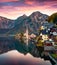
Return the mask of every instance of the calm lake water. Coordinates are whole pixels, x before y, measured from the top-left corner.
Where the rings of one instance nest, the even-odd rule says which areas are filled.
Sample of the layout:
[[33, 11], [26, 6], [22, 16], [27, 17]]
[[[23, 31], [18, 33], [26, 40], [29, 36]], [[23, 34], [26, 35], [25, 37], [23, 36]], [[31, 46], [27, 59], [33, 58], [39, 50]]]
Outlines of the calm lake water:
[[16, 64], [19, 65], [50, 65], [52, 64], [48, 61], [44, 61], [44, 60], [40, 58], [36, 58], [29, 54], [29, 53], [26, 55], [24, 55], [15, 50], [11, 51], [10, 51], [1, 55], [0, 56], [0, 62], [2, 58], [2, 64], [11, 64], [9, 63], [16, 65]]
[[[16, 43], [15, 41], [7, 41], [7, 40], [6, 41], [0, 41], [0, 51], [1, 51], [1, 48], [4, 53], [3, 54], [0, 54], [0, 65], [51, 65], [51, 63], [49, 61], [44, 61], [44, 59], [34, 57], [31, 54], [27, 53], [26, 55], [22, 54], [22, 53], [17, 51], [17, 50], [14, 50], [15, 48], [14, 47], [15, 47]], [[18, 44], [17, 45], [16, 47], [19, 47], [19, 49], [21, 49], [21, 50], [18, 50], [23, 52], [23, 50], [25, 47], [20, 44], [17, 41]], [[8, 52], [5, 53], [5, 50], [7, 50]], [[10, 48], [10, 50], [8, 50]], [[24, 48], [23, 47], [24, 47]], [[23, 49], [22, 49], [23, 48]], [[4, 50], [4, 51], [3, 50]]]

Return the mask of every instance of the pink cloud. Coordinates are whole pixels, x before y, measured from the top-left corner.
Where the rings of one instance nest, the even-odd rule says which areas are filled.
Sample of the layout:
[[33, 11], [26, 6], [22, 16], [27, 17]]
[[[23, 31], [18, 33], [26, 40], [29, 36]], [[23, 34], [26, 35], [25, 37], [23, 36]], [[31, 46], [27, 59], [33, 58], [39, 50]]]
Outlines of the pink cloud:
[[35, 0], [31, 1], [33, 0], [25, 0], [25, 4], [32, 5], [35, 3]]
[[9, 2], [16, 1], [20, 1], [18, 0], [0, 0], [0, 2]]
[[0, 16], [2, 16], [13, 19], [19, 18], [18, 17], [23, 15], [24, 14], [29, 15], [33, 12], [35, 11], [39, 11], [45, 14], [48, 14], [49, 15], [57, 11], [57, 8], [56, 10], [52, 8], [50, 9], [46, 7], [48, 6], [42, 6], [44, 7], [40, 6], [28, 7], [30, 6], [26, 7], [21, 7], [17, 6], [19, 7], [8, 6], [4, 6], [1, 10], [0, 8]]
[[[8, 1], [8, 2], [11, 2], [11, 1], [20, 1], [20, 2], [17, 2], [17, 3], [13, 2], [13, 4], [11, 3], [11, 5], [9, 7], [8, 4], [4, 6], [4, 5], [0, 8], [0, 16], [3, 16], [13, 19], [17, 18], [19, 16], [23, 15], [23, 14], [30, 15], [31, 13], [35, 11], [39, 11], [45, 14], [51, 15], [52, 13], [57, 12], [57, 8], [56, 7], [57, 6], [57, 1], [54, 0], [54, 1], [49, 1], [47, 2], [46, 1], [42, 3], [42, 2], [40, 2], [38, 0], [36, 1], [36, 0], [24, 0], [22, 1], [22, 0], [2, 0], [0, 2], [7, 2]], [[23, 5], [25, 5], [24, 7]], [[32, 6], [30, 6], [31, 4]], [[41, 0], [40, 1], [41, 1]], [[22, 3], [21, 2], [22, 2]], [[21, 4], [20, 4], [21, 3]], [[17, 5], [18, 4], [18, 5]], [[16, 6], [15, 5], [16, 5]], [[54, 6], [55, 6], [55, 7]]]
[[24, 2], [29, 5], [31, 5], [35, 3], [31, 1], [30, 1], [28, 1]]

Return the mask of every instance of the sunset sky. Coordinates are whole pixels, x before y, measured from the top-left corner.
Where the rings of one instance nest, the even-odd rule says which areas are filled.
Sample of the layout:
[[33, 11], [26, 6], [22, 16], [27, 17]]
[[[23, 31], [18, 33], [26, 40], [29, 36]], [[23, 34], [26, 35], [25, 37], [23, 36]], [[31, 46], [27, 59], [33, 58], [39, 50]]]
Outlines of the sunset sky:
[[12, 19], [16, 19], [18, 17], [23, 15], [24, 14], [29, 15], [33, 12], [35, 11], [39, 11], [45, 14], [51, 15], [53, 13], [57, 12], [57, 0], [0, 0], [0, 16], [6, 17]]

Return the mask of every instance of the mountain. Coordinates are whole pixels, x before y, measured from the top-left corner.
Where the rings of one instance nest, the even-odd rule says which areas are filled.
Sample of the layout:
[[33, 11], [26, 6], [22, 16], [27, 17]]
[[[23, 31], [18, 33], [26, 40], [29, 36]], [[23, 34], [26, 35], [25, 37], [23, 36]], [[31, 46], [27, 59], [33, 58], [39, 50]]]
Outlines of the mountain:
[[[1, 20], [0, 24], [1, 22], [0, 29], [2, 28], [6, 28], [5, 29], [11, 28], [10, 33], [9, 31], [9, 35], [11, 33], [15, 34], [13, 33], [21, 32], [25, 32], [27, 27], [29, 31], [29, 34], [32, 33], [38, 34], [38, 28], [45, 22], [46, 22], [47, 17], [48, 19], [48, 15], [44, 14], [40, 13], [42, 12], [37, 11], [35, 12], [33, 12], [30, 16], [26, 16], [25, 13], [23, 16], [19, 17], [15, 20], [11, 20], [4, 18], [2, 19], [0, 16]], [[35, 31], [36, 31], [36, 32], [35, 33]]]
[[0, 16], [0, 33], [6, 33], [7, 32], [14, 27], [14, 20], [11, 20], [4, 17]]
[[[27, 19], [28, 27], [30, 30], [30, 32], [34, 32], [36, 35], [38, 32], [38, 28], [45, 22], [46, 22], [47, 17], [48, 19], [48, 15], [43, 14], [37, 11], [35, 12], [33, 12]], [[36, 32], [35, 33], [35, 31], [36, 31]]]
[[0, 29], [8, 29], [13, 28], [14, 24], [13, 26], [14, 20], [6, 19], [8, 18], [2, 17], [0, 15]]
[[[15, 27], [11, 30], [10, 34], [11, 33], [24, 32], [26, 31], [26, 29], [27, 27], [29, 31], [29, 35], [31, 33], [38, 34], [38, 28], [45, 22], [46, 22], [47, 17], [48, 19], [48, 15], [40, 13], [41, 12], [35, 11], [37, 12], [34, 12], [29, 16], [24, 15], [20, 17], [15, 20], [16, 22], [15, 23]], [[14, 31], [15, 32], [13, 32], [13, 31]], [[36, 31], [36, 32], [35, 33], [35, 31]]]
[[15, 27], [17, 24], [19, 27], [19, 23], [20, 25], [24, 20], [25, 19], [28, 17], [24, 14], [25, 15], [18, 17], [15, 21], [15, 25], [14, 23]]

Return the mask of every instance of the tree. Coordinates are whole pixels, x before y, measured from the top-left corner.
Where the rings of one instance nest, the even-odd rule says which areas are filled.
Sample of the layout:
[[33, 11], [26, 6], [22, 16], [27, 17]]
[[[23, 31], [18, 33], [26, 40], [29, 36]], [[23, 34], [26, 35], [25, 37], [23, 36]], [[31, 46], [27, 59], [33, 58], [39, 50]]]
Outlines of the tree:
[[57, 25], [57, 13], [56, 13], [52, 14], [52, 15], [48, 17], [48, 22], [49, 22], [53, 23]]

